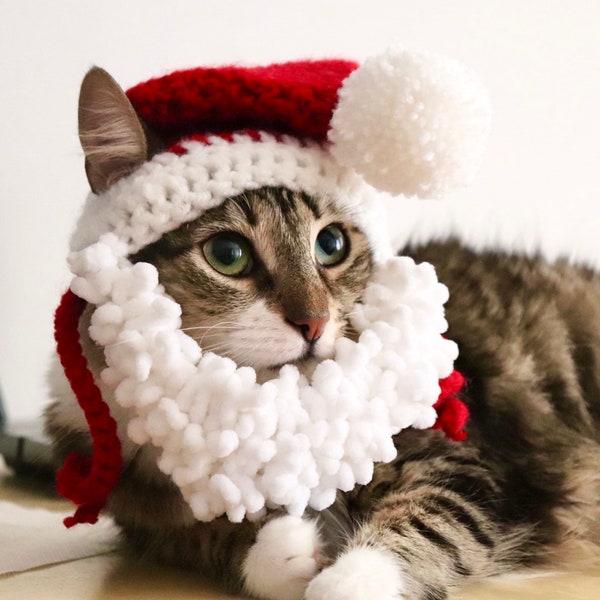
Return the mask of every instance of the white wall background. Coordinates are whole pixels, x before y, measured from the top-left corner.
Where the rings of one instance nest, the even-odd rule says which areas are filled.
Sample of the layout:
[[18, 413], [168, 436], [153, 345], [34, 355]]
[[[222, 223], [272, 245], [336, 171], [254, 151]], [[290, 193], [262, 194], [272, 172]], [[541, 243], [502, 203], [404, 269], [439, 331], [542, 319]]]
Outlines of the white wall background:
[[52, 312], [68, 281], [65, 265], [68, 236], [87, 189], [76, 132], [76, 103], [80, 78], [93, 63], [107, 68], [124, 87], [176, 68], [233, 62], [265, 63], [294, 58], [336, 56], [360, 58], [377, 52], [394, 40], [412, 48], [425, 48], [457, 57], [478, 71], [490, 91], [494, 107], [494, 127], [484, 165], [474, 186], [441, 203], [398, 202], [393, 208], [392, 226], [398, 240], [409, 234], [453, 227], [476, 244], [499, 244], [598, 261], [600, 130], [600, 2], [594, 0], [279, 0], [56, 0], [44, 3], [37, 0], [0, 0], [0, 170], [2, 217], [0, 224], [0, 384], [12, 419], [21, 419], [38, 413], [47, 399], [42, 376], [52, 347]]

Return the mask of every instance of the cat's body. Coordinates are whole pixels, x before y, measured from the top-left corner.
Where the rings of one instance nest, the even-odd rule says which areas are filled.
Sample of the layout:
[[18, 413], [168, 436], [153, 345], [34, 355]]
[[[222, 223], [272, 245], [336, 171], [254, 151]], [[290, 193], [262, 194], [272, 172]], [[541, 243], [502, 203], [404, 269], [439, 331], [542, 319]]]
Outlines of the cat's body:
[[[195, 522], [178, 489], [155, 467], [155, 453], [150, 447], [128, 454], [129, 462], [108, 506], [139, 553], [197, 570], [268, 599], [300, 598], [308, 580], [340, 553], [345, 558], [318, 577], [309, 589], [308, 598], [327, 598], [338, 576], [351, 591], [335, 598], [443, 598], [448, 588], [468, 576], [479, 576], [570, 554], [574, 543], [595, 540], [600, 532], [600, 326], [600, 278], [589, 270], [493, 253], [476, 253], [454, 242], [438, 243], [407, 251], [417, 259], [432, 262], [451, 292], [447, 308], [449, 335], [462, 348], [457, 365], [469, 380], [463, 396], [472, 413], [466, 442], [448, 441], [440, 431], [403, 431], [395, 438], [399, 457], [391, 464], [377, 465], [372, 483], [339, 496], [336, 505], [321, 515], [308, 515], [306, 520], [270, 515], [266, 529], [252, 523], [232, 524], [223, 517], [209, 524]], [[167, 290], [184, 306], [184, 328], [211, 349], [211, 333], [219, 351], [240, 360], [251, 340], [249, 356], [259, 354], [253, 363], [266, 379], [287, 351], [305, 368], [312, 363], [305, 350], [311, 346], [297, 325], [288, 323], [273, 298], [282, 298], [288, 283], [294, 283], [292, 297], [314, 287], [319, 271], [310, 250], [317, 233], [332, 222], [341, 226], [353, 242], [345, 261], [322, 276], [327, 283], [322, 295], [342, 298], [345, 313], [359, 296], [371, 261], [362, 235], [325, 204], [311, 209], [305, 198], [270, 189], [238, 198], [169, 235], [134, 258], [156, 263]], [[250, 278], [233, 278], [214, 273], [201, 257], [201, 245], [209, 230], [242, 232], [258, 255], [259, 239], [268, 239], [260, 254], [271, 253], [272, 266]], [[265, 284], [266, 273], [294, 248], [304, 261], [304, 275], [283, 277], [283, 293], [275, 277]], [[50, 409], [49, 429], [57, 440], [65, 439], [65, 402]], [[257, 303], [267, 305], [254, 334], [247, 336], [247, 310], [255, 311]], [[344, 317], [330, 319], [331, 338], [341, 334]], [[245, 205], [245, 221], [234, 225], [240, 204]], [[397, 596], [391, 586], [403, 584], [407, 596]], [[372, 568], [384, 568], [382, 576], [368, 579]]]
[[[224, 516], [206, 524], [196, 521], [176, 486], [156, 466], [157, 451], [149, 444], [139, 447], [127, 440], [125, 414], [100, 386], [119, 424], [125, 462], [121, 479], [107, 505], [138, 554], [192, 569], [258, 597], [273, 600], [441, 600], [464, 579], [572, 556], [579, 546], [593, 546], [600, 537], [600, 277], [587, 269], [489, 252], [474, 252], [450, 240], [401, 251], [432, 263], [451, 294], [447, 304], [448, 336], [461, 347], [457, 366], [468, 379], [462, 397], [472, 411], [465, 442], [452, 442], [439, 430], [405, 430], [396, 436], [397, 459], [376, 466], [372, 482], [339, 495], [333, 506], [319, 514], [306, 514], [303, 519], [272, 512], [259, 522], [230, 523]], [[328, 200], [277, 188], [265, 188], [230, 199], [135, 254], [131, 260], [153, 262], [167, 291], [183, 308], [183, 328], [206, 348], [256, 368], [262, 381], [273, 376], [282, 363], [296, 364], [309, 374], [316, 362], [331, 355], [335, 338], [354, 335], [346, 317], [360, 298], [373, 262], [366, 237], [352, 219]], [[47, 427], [59, 455], [90, 449], [86, 423], [61, 373], [53, 373], [55, 401], [48, 409]], [[96, 374], [103, 368], [102, 352], [88, 338], [89, 309], [80, 326], [88, 361]], [[103, 169], [96, 169], [92, 185], [102, 188]]]

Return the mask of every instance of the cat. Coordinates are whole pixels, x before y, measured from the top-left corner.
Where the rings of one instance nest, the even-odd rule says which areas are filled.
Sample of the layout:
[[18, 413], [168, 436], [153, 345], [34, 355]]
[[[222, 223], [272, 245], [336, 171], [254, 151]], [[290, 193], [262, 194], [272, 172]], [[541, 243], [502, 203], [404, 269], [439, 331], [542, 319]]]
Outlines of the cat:
[[[129, 454], [119, 483], [106, 505], [137, 555], [198, 571], [221, 582], [227, 589], [267, 600], [441, 600], [467, 579], [575, 557], [581, 547], [590, 553], [600, 537], [600, 276], [589, 268], [490, 251], [475, 251], [450, 238], [399, 249], [399, 253], [433, 264], [451, 296], [446, 306], [449, 336], [461, 349], [456, 365], [468, 381], [460, 396], [472, 412], [465, 442], [450, 441], [440, 430], [404, 430], [394, 438], [398, 456], [392, 462], [376, 465], [372, 481], [347, 493], [339, 492], [334, 505], [322, 512], [309, 511], [301, 518], [273, 510], [258, 522], [231, 523], [224, 516], [207, 523], [196, 521], [178, 489], [156, 466], [157, 451], [147, 444]], [[341, 336], [356, 337], [347, 317], [360, 300], [373, 265], [370, 246], [362, 229], [328, 200], [279, 187], [265, 187], [230, 198], [129, 257], [133, 261], [155, 264], [166, 291], [182, 306], [182, 329], [208, 349], [255, 368], [261, 381], [270, 379], [282, 364], [292, 363], [309, 375], [319, 361], [332, 356], [334, 341]], [[56, 364], [51, 377], [55, 399], [46, 412], [46, 426], [59, 459], [74, 451], [90, 452], [86, 424]], [[113, 146], [126, 147], [117, 135], [91, 138], [84, 125], [81, 132], [90, 184], [96, 192], [105, 188], [163, 147], [154, 138], [137, 151], [136, 160], [97, 162]], [[103, 356], [87, 334], [91, 310], [88, 306], [81, 323], [82, 342], [90, 365], [96, 374], [104, 367]], [[136, 118], [123, 100], [122, 119]], [[123, 435], [124, 415], [116, 408], [115, 416]]]

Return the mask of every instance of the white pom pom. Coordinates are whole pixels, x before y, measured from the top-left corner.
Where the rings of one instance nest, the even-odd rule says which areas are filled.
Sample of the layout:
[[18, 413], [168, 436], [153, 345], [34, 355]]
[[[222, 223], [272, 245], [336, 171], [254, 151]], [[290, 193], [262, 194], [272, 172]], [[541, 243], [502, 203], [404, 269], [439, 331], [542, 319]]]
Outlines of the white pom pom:
[[354, 168], [370, 184], [381, 190], [396, 194], [433, 197], [470, 183], [479, 166], [485, 141], [489, 130], [490, 110], [487, 94], [478, 79], [460, 62], [425, 52], [414, 53], [393, 46], [385, 54], [368, 59], [346, 79], [340, 91], [339, 102], [332, 119], [329, 137], [333, 143], [332, 152], [341, 164]]

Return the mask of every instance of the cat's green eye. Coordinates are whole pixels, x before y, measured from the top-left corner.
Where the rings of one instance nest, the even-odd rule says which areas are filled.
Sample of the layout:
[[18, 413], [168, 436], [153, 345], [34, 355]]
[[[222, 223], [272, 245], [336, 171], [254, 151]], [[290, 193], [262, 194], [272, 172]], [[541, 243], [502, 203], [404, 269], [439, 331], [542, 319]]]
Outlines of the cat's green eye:
[[215, 236], [205, 242], [202, 248], [205, 257], [210, 266], [218, 272], [225, 275], [234, 277], [247, 275], [252, 269], [254, 263], [252, 251], [249, 243], [241, 236], [234, 233], [223, 233]]
[[315, 244], [315, 253], [317, 261], [324, 266], [333, 266], [342, 262], [346, 257], [348, 249], [348, 243], [345, 235], [341, 228], [335, 225], [330, 225], [319, 232]]

